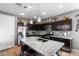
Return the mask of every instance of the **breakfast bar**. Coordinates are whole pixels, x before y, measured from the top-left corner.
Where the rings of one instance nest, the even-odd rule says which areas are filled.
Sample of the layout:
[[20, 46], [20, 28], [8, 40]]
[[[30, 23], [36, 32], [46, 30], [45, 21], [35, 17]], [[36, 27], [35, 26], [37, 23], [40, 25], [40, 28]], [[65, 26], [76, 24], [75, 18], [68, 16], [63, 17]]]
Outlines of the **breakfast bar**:
[[53, 56], [51, 55], [56, 56], [57, 51], [61, 49], [61, 47], [65, 44], [63, 42], [59, 42], [45, 39], [42, 39], [47, 41], [44, 42], [37, 39], [40, 39], [40, 37], [35, 37], [31, 36], [33, 37], [28, 37], [21, 39], [21, 42], [25, 43], [27, 45], [32, 48], [32, 49], [45, 56]]

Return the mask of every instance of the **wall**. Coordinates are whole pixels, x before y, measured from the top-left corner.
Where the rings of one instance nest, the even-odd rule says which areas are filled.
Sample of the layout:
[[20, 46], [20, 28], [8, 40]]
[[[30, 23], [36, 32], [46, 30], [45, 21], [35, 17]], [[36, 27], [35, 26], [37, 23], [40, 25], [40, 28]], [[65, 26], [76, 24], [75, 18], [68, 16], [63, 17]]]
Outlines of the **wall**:
[[16, 36], [15, 33], [16, 35], [15, 31], [16, 27], [15, 20], [16, 20], [14, 16], [7, 15], [3, 14], [0, 14], [0, 50], [7, 49], [5, 48], [10, 48], [15, 46], [15, 38]]
[[[58, 19], [61, 20], [62, 20], [64, 16], [68, 16], [72, 18], [72, 31], [70, 31], [69, 37], [73, 38], [73, 44], [72, 42], [73, 46], [73, 49], [79, 50], [79, 30], [78, 32], [74, 31], [76, 30], [77, 18], [79, 17], [75, 17], [78, 13], [79, 15], [79, 10], [75, 10], [75, 11], [70, 12], [59, 15], [57, 15]], [[62, 31], [62, 33], [63, 33], [63, 32]]]

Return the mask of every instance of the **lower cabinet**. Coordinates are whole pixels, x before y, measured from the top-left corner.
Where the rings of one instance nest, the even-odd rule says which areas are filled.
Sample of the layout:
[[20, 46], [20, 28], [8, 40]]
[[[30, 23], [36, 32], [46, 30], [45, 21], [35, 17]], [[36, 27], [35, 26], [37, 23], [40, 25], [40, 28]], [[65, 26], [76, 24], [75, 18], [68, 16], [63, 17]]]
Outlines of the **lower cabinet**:
[[72, 39], [61, 38], [57, 37], [51, 37], [51, 40], [60, 41], [58, 42], [63, 42], [64, 43], [64, 47], [63, 45], [62, 50], [69, 52], [73, 51], [72, 50]]
[[42, 38], [48, 39], [56, 41], [63, 42], [64, 43], [64, 47], [63, 45], [62, 50], [69, 52], [73, 51], [72, 50], [72, 39], [63, 38], [59, 37], [55, 37], [47, 36], [42, 36]]

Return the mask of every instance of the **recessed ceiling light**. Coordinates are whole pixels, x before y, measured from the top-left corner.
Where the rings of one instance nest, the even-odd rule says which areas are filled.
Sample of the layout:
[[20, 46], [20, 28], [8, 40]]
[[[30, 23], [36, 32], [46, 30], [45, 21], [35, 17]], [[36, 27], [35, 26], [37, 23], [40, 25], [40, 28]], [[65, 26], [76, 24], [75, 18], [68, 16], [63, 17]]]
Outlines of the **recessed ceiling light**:
[[60, 3], [59, 8], [63, 8], [63, 4], [61, 4]]
[[28, 8], [32, 8], [33, 7], [29, 5]]
[[33, 17], [36, 18], [36, 16]]
[[44, 12], [41, 14], [46, 15], [46, 13]]
[[22, 16], [25, 14], [23, 13], [19, 14]]

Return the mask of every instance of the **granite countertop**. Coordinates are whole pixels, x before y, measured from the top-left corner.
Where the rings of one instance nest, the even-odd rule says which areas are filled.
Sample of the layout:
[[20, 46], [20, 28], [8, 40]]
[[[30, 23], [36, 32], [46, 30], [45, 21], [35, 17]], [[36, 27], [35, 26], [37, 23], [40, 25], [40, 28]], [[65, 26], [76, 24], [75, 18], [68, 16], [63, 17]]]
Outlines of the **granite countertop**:
[[71, 39], [72, 41], [72, 38], [68, 37], [59, 36], [51, 35], [49, 36], [53, 37], [57, 37], [62, 38]]
[[42, 55], [49, 56], [56, 55], [56, 53], [64, 44], [64, 43], [50, 40], [46, 41], [48, 42], [44, 42], [38, 41], [38, 38], [40, 37], [26, 37], [26, 39], [21, 39], [22, 43], [23, 42], [36, 51], [42, 54]]

